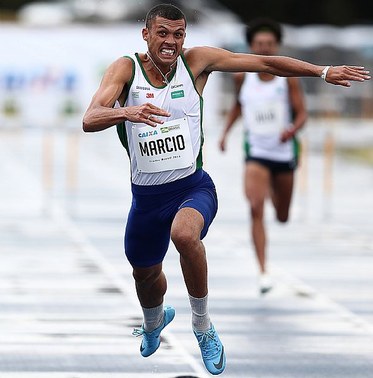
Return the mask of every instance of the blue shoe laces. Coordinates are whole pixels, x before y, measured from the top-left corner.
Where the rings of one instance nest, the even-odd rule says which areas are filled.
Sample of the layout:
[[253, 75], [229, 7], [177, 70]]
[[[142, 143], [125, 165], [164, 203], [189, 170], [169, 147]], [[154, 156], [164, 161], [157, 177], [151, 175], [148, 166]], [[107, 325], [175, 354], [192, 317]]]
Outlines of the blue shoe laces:
[[210, 357], [208, 358], [215, 357], [215, 355], [219, 354], [219, 349], [220, 344], [216, 338], [215, 339], [216, 332], [212, 329], [209, 330], [203, 333], [202, 337], [199, 341], [199, 345], [200, 345], [203, 357], [203, 358]]

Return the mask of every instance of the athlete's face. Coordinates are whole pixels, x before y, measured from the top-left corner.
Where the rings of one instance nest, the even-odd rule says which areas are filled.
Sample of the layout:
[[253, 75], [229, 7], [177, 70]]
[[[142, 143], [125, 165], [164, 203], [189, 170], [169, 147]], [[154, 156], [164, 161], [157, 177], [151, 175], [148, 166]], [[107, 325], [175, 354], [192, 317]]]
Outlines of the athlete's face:
[[149, 52], [150, 52], [154, 60], [159, 64], [169, 65], [173, 63], [181, 53], [186, 34], [186, 28], [184, 19], [178, 20], [171, 20], [160, 17], [156, 17], [152, 22], [149, 28], [144, 28], [142, 32], [143, 38], [147, 43]]
[[279, 44], [277, 40], [275, 35], [271, 32], [267, 31], [262, 31], [255, 34], [250, 47], [252, 53], [260, 55], [277, 55], [279, 50]]

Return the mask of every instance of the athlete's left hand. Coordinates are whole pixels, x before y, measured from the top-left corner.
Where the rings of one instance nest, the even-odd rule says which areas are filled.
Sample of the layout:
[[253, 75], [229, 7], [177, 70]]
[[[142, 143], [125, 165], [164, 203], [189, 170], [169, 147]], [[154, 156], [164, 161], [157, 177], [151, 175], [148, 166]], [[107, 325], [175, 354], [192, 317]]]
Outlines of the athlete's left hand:
[[345, 65], [341, 66], [331, 66], [328, 71], [325, 80], [327, 83], [349, 87], [351, 86], [351, 81], [363, 82], [370, 79], [369, 71], [363, 67], [359, 66], [348, 66]]
[[287, 129], [283, 130], [280, 136], [280, 140], [283, 144], [284, 143], [293, 138], [295, 134], [295, 130], [292, 128]]

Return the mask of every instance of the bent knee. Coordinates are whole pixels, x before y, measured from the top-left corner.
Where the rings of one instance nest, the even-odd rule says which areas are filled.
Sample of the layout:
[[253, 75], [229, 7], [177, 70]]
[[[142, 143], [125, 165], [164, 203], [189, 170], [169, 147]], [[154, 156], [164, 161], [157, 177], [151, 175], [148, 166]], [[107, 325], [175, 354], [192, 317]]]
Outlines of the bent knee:
[[255, 219], [259, 219], [263, 218], [264, 212], [264, 202], [257, 202], [254, 201], [250, 202], [250, 207], [251, 217]]
[[179, 229], [173, 229], [171, 233], [171, 239], [178, 251], [188, 250], [192, 248], [198, 243], [200, 242], [200, 234], [197, 232], [191, 229], [191, 228], [186, 227], [182, 229], [178, 228]]
[[152, 268], [134, 268], [133, 271], [133, 278], [135, 279], [136, 285], [143, 287], [150, 287], [158, 280], [162, 273], [162, 270], [160, 266], [158, 267], [159, 266]]
[[183, 229], [176, 229], [172, 230], [171, 235], [171, 239], [177, 248], [178, 246], [181, 247], [187, 246], [191, 244], [193, 244], [200, 239], [196, 237], [196, 233], [191, 230], [192, 229], [185, 228]]

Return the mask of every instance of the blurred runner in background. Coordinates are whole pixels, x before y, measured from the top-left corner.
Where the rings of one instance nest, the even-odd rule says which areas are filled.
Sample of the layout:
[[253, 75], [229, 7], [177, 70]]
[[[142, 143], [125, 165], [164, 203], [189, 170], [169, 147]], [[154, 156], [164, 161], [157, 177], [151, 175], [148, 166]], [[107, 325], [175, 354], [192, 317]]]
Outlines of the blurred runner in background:
[[[237, 119], [242, 113], [244, 128], [245, 177], [245, 193], [250, 205], [252, 239], [260, 271], [259, 278], [259, 291], [264, 294], [271, 290], [273, 284], [267, 268], [267, 251], [266, 234], [264, 218], [264, 207], [266, 198], [271, 197], [278, 221], [287, 223], [293, 189], [294, 173], [298, 163], [299, 147], [296, 135], [305, 123], [307, 116], [304, 98], [300, 84], [299, 79], [292, 77], [279, 77], [267, 72], [258, 73], [238, 73], [234, 75], [236, 94], [236, 100], [228, 115], [227, 122], [220, 140], [220, 150], [225, 151], [227, 135]], [[246, 39], [252, 54], [270, 56], [277, 55], [282, 41], [282, 29], [278, 23], [269, 19], [256, 19], [249, 24], [246, 29]]]

